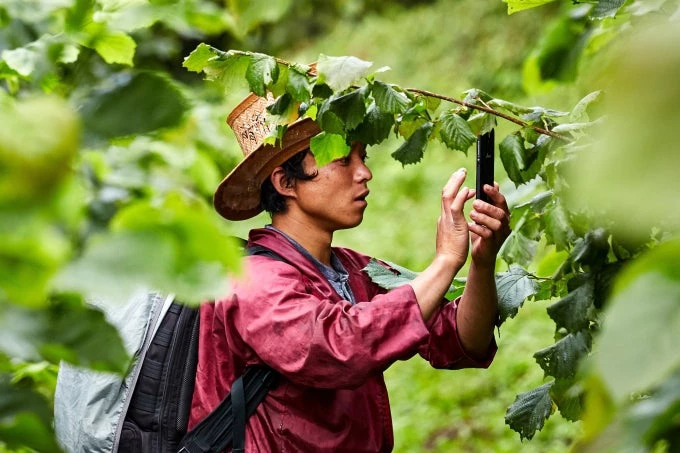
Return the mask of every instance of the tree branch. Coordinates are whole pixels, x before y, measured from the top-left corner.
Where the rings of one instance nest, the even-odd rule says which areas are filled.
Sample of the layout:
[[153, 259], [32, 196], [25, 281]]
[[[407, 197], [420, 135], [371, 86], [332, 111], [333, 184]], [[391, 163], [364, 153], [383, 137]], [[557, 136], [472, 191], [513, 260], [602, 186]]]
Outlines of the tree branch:
[[406, 91], [432, 97], [443, 100], [473, 109], [483, 111], [502, 118], [523, 127], [529, 127], [542, 134], [550, 136], [558, 139], [568, 141], [565, 137], [546, 129], [537, 126], [531, 125], [526, 122], [507, 114], [493, 109], [485, 105], [474, 104], [450, 97], [420, 89], [411, 88], [407, 88]]

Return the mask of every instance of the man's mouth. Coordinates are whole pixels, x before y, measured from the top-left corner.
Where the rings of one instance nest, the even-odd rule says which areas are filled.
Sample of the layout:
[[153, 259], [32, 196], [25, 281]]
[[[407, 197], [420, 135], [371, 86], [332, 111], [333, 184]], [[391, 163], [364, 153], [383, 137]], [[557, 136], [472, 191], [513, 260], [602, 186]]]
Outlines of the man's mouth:
[[361, 201], [365, 202], [368, 195], [369, 195], [369, 191], [366, 191], [362, 193], [357, 197], [356, 196], [355, 201]]

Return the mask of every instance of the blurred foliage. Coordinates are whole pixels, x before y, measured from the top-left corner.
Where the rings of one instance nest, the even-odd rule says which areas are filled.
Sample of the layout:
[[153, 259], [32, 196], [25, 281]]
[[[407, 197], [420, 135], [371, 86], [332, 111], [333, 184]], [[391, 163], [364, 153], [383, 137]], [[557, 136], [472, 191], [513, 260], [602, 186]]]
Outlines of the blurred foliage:
[[[308, 63], [324, 55], [350, 55], [393, 67], [389, 75], [397, 83], [450, 94], [472, 87], [529, 105], [554, 100], [567, 115], [498, 101], [494, 107], [533, 120], [577, 142], [569, 148], [546, 146], [530, 127], [516, 131], [502, 122], [497, 128], [510, 138], [503, 141], [496, 175], [513, 208], [513, 235], [503, 251], [503, 259], [526, 266], [508, 268], [499, 281], [505, 317], [498, 358], [491, 370], [443, 374], [414, 361], [396, 365], [386, 373], [392, 396], [397, 451], [565, 451], [579, 428], [547, 417], [557, 409], [570, 421], [579, 417], [583, 402], [585, 438], [577, 446], [583, 451], [623, 451], [623, 447], [674, 451], [678, 436], [677, 356], [670, 345], [677, 322], [677, 244], [669, 240], [677, 233], [677, 214], [669, 197], [674, 194], [672, 125], [678, 123], [673, 101], [677, 96], [677, 35], [667, 32], [642, 39], [628, 34], [678, 18], [676, 0], [558, 2], [506, 0], [511, 13], [526, 6], [545, 6], [506, 17], [502, 2], [335, 0], [276, 1], [140, 0], [5, 0], [0, 6], [0, 354], [0, 451], [57, 451], [51, 432], [51, 399], [59, 359], [105, 370], [123, 370], [128, 362], [117, 336], [100, 313], [79, 295], [123, 300], [139, 286], [175, 292], [195, 303], [223, 292], [226, 281], [219, 277], [238, 270], [238, 253], [229, 235], [245, 236], [249, 228], [267, 221], [265, 216], [228, 226], [209, 208], [214, 187], [240, 157], [223, 117], [249, 87], [243, 86], [224, 94], [221, 83], [205, 83], [180, 64], [201, 41], [218, 48], [266, 52]], [[400, 145], [394, 136], [371, 148], [369, 164], [376, 170], [364, 227], [337, 235], [338, 241], [416, 269], [428, 262], [439, 203], [436, 197], [452, 168], [474, 167], [474, 156], [448, 150], [470, 146], [469, 133], [450, 115], [441, 144], [432, 141], [417, 170], [403, 168], [388, 156]], [[544, 413], [529, 389], [510, 411], [528, 420], [516, 429], [531, 442], [522, 444], [503, 423], [503, 411], [517, 392], [534, 387], [543, 390]], [[600, 353], [573, 377], [575, 355], [560, 344], [581, 352], [602, 327]], [[387, 110], [399, 111], [403, 98], [386, 84], [374, 93]], [[526, 300], [554, 300], [548, 311], [554, 325], [531, 304], [513, 319]], [[611, 119], [606, 129], [593, 112], [600, 102]], [[620, 41], [634, 50], [623, 59], [613, 44]], [[526, 358], [553, 341], [535, 355], [541, 368], [530, 365]], [[469, 122], [477, 133], [489, 116]], [[543, 379], [542, 372], [559, 377], [552, 386]], [[604, 129], [594, 145], [590, 129]], [[668, 348], [663, 358], [647, 351]], [[407, 222], [414, 214], [431, 222]], [[645, 310], [639, 302], [643, 297], [654, 310]], [[403, 127], [406, 137], [417, 128]]]

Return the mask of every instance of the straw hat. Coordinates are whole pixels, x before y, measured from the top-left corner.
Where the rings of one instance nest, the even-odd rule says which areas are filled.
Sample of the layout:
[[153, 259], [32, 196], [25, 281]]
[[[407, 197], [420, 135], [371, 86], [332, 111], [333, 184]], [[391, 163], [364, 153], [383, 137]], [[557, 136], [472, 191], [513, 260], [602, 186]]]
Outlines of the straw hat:
[[250, 93], [228, 116], [227, 122], [234, 132], [245, 157], [220, 183], [214, 195], [214, 206], [218, 213], [229, 220], [242, 220], [250, 218], [261, 212], [260, 193], [262, 183], [270, 176], [274, 169], [299, 152], [309, 147], [309, 140], [321, 132], [319, 126], [310, 118], [298, 119], [289, 125], [283, 139], [275, 145], [262, 143], [274, 126], [266, 123], [266, 107], [275, 101], [270, 94], [266, 99]]

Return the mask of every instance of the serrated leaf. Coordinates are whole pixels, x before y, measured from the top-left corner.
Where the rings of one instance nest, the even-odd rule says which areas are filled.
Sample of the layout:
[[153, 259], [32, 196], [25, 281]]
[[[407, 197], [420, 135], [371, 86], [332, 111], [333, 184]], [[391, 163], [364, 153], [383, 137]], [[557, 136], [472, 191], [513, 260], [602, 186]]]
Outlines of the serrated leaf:
[[557, 251], [567, 250], [575, 240], [576, 236], [569, 220], [567, 212], [562, 205], [554, 197], [551, 202], [547, 207], [541, 218], [541, 220], [545, 227], [545, 233], [549, 244], [555, 244]]
[[590, 322], [595, 320], [596, 314], [594, 304], [594, 283], [592, 279], [587, 279], [579, 286], [571, 291], [562, 299], [547, 308], [548, 315], [556, 323], [556, 329], [565, 329], [569, 332], [576, 332], [590, 328]]
[[546, 375], [567, 379], [573, 378], [576, 374], [580, 360], [587, 356], [590, 351], [591, 339], [590, 334], [584, 331], [574, 332], [569, 334], [552, 345], [536, 352], [534, 357], [539, 365], [544, 371]]
[[[381, 264], [376, 259], [372, 258], [362, 271], [368, 275], [374, 283], [383, 288], [389, 290], [399, 287], [414, 280], [419, 274], [402, 266], [389, 262], [385, 262], [390, 269]], [[464, 287], [464, 280], [459, 279], [455, 279], [447, 292], [447, 298], [454, 298], [461, 294]]]
[[121, 31], [107, 31], [97, 36], [92, 46], [102, 57], [107, 63], [112, 64], [117, 63], [132, 66], [136, 47], [135, 41], [128, 35]]
[[418, 163], [422, 158], [433, 128], [433, 122], [427, 122], [421, 126], [394, 152], [390, 155], [395, 159], [404, 165]]
[[467, 121], [471, 129], [476, 136], [480, 135], [488, 132], [497, 126], [496, 116], [483, 112], [480, 113], [477, 113], [469, 117]]
[[513, 14], [517, 12], [541, 6], [551, 2], [555, 0], [501, 0], [508, 5], [508, 15]]
[[476, 88], [472, 88], [464, 92], [465, 95], [464, 102], [472, 104], [478, 104], [480, 100], [486, 102], [487, 102], [494, 98], [489, 94], [482, 90]]
[[395, 114], [403, 113], [409, 106], [411, 102], [407, 95], [402, 92], [395, 90], [392, 85], [387, 84], [380, 81], [376, 81], [372, 84], [372, 88], [371, 92], [379, 109], [384, 112]]
[[611, 17], [615, 16], [618, 11], [624, 4], [626, 0], [599, 0], [591, 13], [592, 16], [598, 18]]
[[201, 44], [184, 60], [183, 64], [188, 70], [196, 72], [204, 72], [208, 80], [218, 80], [229, 86], [247, 86], [247, 81], [244, 77], [252, 59], [252, 55], [234, 51], [224, 52], [211, 46], [205, 44]]
[[509, 178], [514, 182], [516, 187], [525, 182], [521, 173], [526, 167], [527, 154], [524, 145], [523, 137], [515, 134], [511, 134], [502, 141], [499, 146], [500, 156]]
[[553, 412], [553, 402], [550, 396], [550, 390], [554, 382], [549, 382], [539, 387], [519, 395], [513, 403], [507, 410], [505, 416], [505, 421], [512, 429], [520, 434], [520, 438], [532, 439], [537, 430], [541, 430], [545, 422]]
[[326, 84], [335, 92], [342, 92], [363, 77], [369, 74], [369, 69], [373, 63], [362, 60], [352, 56], [333, 57], [321, 54], [316, 65], [318, 76], [317, 84]]
[[583, 410], [583, 404], [584, 394], [583, 390], [579, 384], [574, 384], [573, 380], [556, 380], [554, 385], [550, 390], [550, 394], [561, 414], [566, 419], [573, 422], [580, 420]]
[[539, 288], [534, 276], [521, 267], [513, 264], [507, 272], [496, 274], [496, 283], [498, 298], [498, 306], [500, 322], [501, 324], [509, 318], [513, 318], [515, 316], [525, 300], [536, 293]]
[[517, 104], [505, 100], [493, 98], [486, 103], [490, 106], [500, 107], [502, 109], [515, 114], [518, 115], [530, 113], [534, 111], [534, 109], [530, 107], [521, 106]]
[[329, 98], [324, 101], [319, 108], [316, 116], [316, 120], [322, 130], [330, 134], [334, 134], [343, 135], [345, 132], [345, 124], [337, 114], [331, 110], [331, 103], [332, 99]]
[[513, 230], [509, 237], [506, 240], [500, 252], [501, 255], [506, 262], [510, 264], [517, 264], [521, 266], [528, 266], [534, 258], [538, 242], [527, 237], [517, 230]]
[[440, 126], [439, 135], [446, 146], [453, 150], [458, 150], [467, 154], [468, 149], [476, 140], [476, 136], [472, 131], [467, 121], [455, 113], [447, 112], [440, 117]]
[[286, 88], [294, 100], [301, 102], [308, 102], [310, 98], [312, 89], [312, 85], [307, 74], [310, 67], [299, 65], [294, 65], [288, 68], [288, 78]]
[[389, 136], [391, 129], [394, 124], [394, 115], [381, 112], [374, 102], [372, 103], [367, 110], [362, 122], [353, 130], [348, 133], [348, 140], [353, 141], [358, 141], [367, 145], [374, 145], [382, 142]]
[[266, 109], [271, 115], [278, 115], [280, 116], [285, 115], [289, 108], [292, 104], [292, 98], [290, 94], [286, 93], [277, 98], [273, 104], [269, 105]]
[[531, 211], [537, 214], [542, 214], [547, 206], [552, 202], [554, 194], [552, 190], [548, 190], [540, 193], [536, 195], [529, 201], [525, 203], [515, 206], [513, 210], [513, 215], [516, 210], [520, 210], [526, 207], [530, 207]]
[[257, 95], [263, 97], [267, 96], [266, 95], [268, 85], [276, 82], [278, 78], [279, 70], [276, 60], [271, 56], [262, 54], [253, 54], [253, 55], [246, 71], [246, 78], [249, 84], [251, 91]]
[[[365, 101], [365, 89], [359, 89], [350, 92], [338, 97], [331, 98], [327, 106], [327, 111], [333, 113], [342, 123], [342, 133], [353, 129], [359, 125], [362, 121], [366, 112]], [[326, 110], [324, 110], [324, 115], [326, 114]]]
[[602, 91], [595, 91], [588, 94], [581, 99], [574, 107], [571, 112], [569, 117], [569, 121], [573, 123], [585, 122], [589, 122], [590, 118], [587, 111], [591, 104], [600, 100], [602, 96]]
[[329, 133], [324, 131], [314, 137], [310, 141], [310, 148], [316, 160], [317, 166], [320, 167], [326, 165], [336, 159], [342, 158], [348, 155], [351, 149], [342, 135]]
[[[184, 113], [188, 107], [188, 102], [176, 84], [166, 77], [155, 73], [147, 72], [140, 72], [128, 77], [121, 77], [110, 87], [105, 90], [93, 92], [82, 107], [82, 115], [84, 123], [88, 131], [106, 138], [146, 133], [162, 128], [175, 126], [182, 120]], [[153, 92], [153, 96], [148, 95]]]

